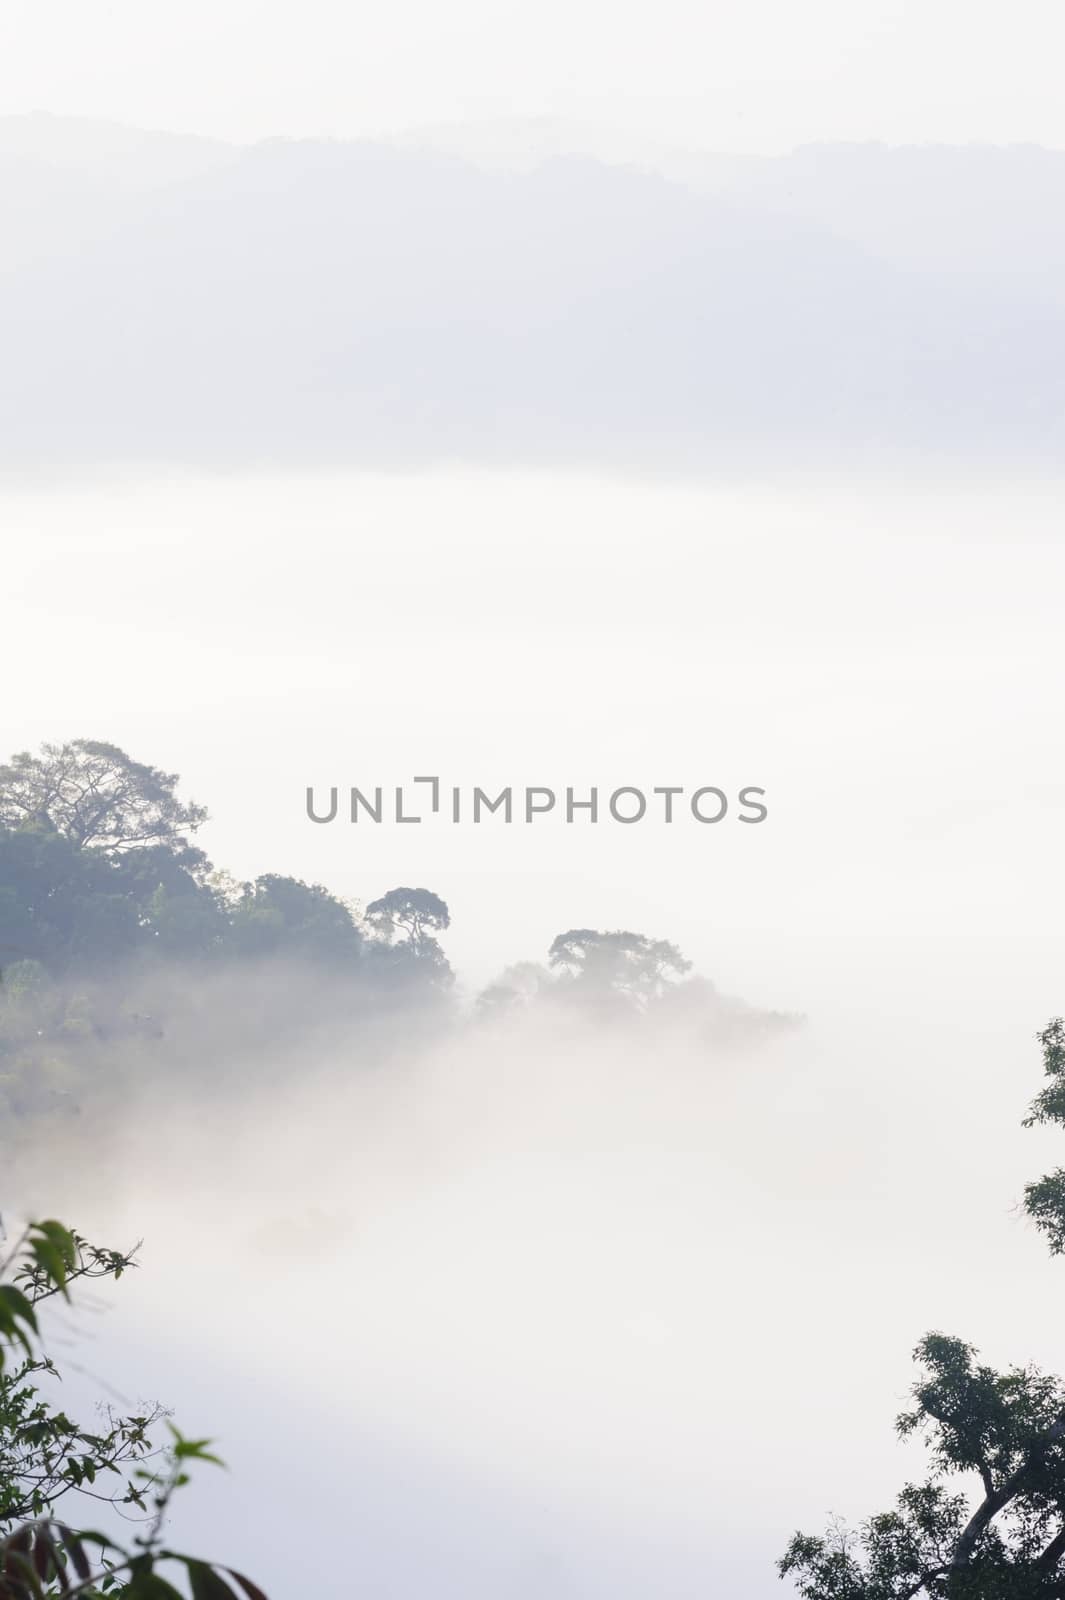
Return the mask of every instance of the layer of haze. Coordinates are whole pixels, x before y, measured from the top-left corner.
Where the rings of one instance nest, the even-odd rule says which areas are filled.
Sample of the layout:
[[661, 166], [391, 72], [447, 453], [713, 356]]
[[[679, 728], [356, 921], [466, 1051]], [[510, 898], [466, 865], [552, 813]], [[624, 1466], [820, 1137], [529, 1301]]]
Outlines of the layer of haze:
[[509, 127], [488, 138], [466, 129], [392, 142], [269, 141], [247, 148], [33, 115], [0, 120], [0, 207], [10, 224], [0, 244], [0, 473], [34, 478], [101, 467], [244, 470], [533, 466], [704, 478], [742, 473], [890, 471], [947, 463], [950, 471], [1053, 471], [1060, 462], [1065, 381], [1065, 153], [1033, 148], [807, 147], [787, 157], [741, 160], [679, 152], [623, 159], [556, 126]]
[[757, 1052], [702, 1054], [679, 1047], [641, 1052], [625, 1036], [572, 1026], [490, 1031], [383, 1064], [375, 1049], [309, 1046], [229, 1067], [247, 1047], [242, 1029], [220, 1013], [211, 1059], [188, 1064], [180, 1079], [135, 1095], [124, 1118], [40, 1135], [48, 1166], [21, 1190], [28, 1201], [63, 1209], [106, 1238], [147, 1236], [143, 1272], [123, 1286], [107, 1319], [83, 1313], [71, 1357], [91, 1377], [117, 1373], [130, 1401], [165, 1396], [187, 1426], [220, 1433], [234, 1476], [189, 1490], [173, 1533], [269, 1577], [270, 1593], [340, 1599], [361, 1584], [380, 1596], [601, 1595], [691, 1597], [717, 1590], [760, 1600], [777, 1592], [771, 1564], [793, 1526], [878, 1507], [920, 1463], [889, 1432], [909, 1380], [908, 1349], [930, 1325], [970, 1335], [992, 1359], [1060, 1363], [1061, 1274], [1010, 1208], [1053, 1146], [1015, 1128], [1036, 1068], [1029, 1031], [1015, 1020], [1056, 1000], [1061, 951], [1038, 939], [834, 943], [805, 958], [815, 1010], [804, 1034]]
[[[220, 1006], [217, 1039], [110, 1133], [49, 1164], [50, 1192], [27, 1197], [108, 1236], [146, 1236], [145, 1268], [81, 1361], [223, 1436], [233, 1478], [190, 1493], [178, 1528], [296, 1592], [308, 1518], [342, 1528], [349, 1566], [315, 1565], [315, 1593], [339, 1599], [361, 1578], [379, 1595], [668, 1596], [775, 1594], [772, 1560], [794, 1525], [877, 1508], [917, 1466], [891, 1439], [916, 1337], [933, 1325], [977, 1339], [994, 1360], [1063, 1360], [1053, 1333], [1065, 1283], [1012, 1211], [1025, 1180], [1053, 1161], [1047, 1142], [1016, 1127], [1039, 1074], [1032, 1032], [1061, 1005], [1059, 652], [1060, 508], [1053, 484], [926, 481], [680, 488], [591, 477], [458, 473], [120, 481], [6, 494], [7, 659], [22, 666], [4, 721], [8, 746], [89, 732], [184, 774], [184, 789], [213, 808], [202, 842], [234, 873], [296, 872], [366, 901], [396, 882], [428, 883], [452, 905], [447, 947], [466, 993], [570, 925], [627, 926], [674, 939], [727, 993], [807, 1015], [798, 1033], [744, 1056], [638, 1049], [623, 1036], [549, 1030], [468, 1036], [398, 1061], [333, 1040], [233, 1077], [225, 1062], [239, 1028]], [[390, 784], [430, 771], [458, 784], [763, 784], [771, 809], [765, 825], [312, 826], [302, 813], [305, 785]]]
[[126, 0], [89, 10], [75, 0], [7, 0], [0, 21], [0, 101], [16, 112], [44, 108], [242, 140], [299, 131], [318, 136], [364, 136], [438, 122], [484, 122], [512, 116], [561, 116], [706, 149], [778, 151], [808, 140], [880, 138], [895, 142], [1034, 141], [1065, 148], [1065, 120], [1056, 68], [1065, 47], [1065, 24], [1055, 0], [1019, 0], [1007, 10], [986, 0], [813, 0], [799, 8], [782, 0], [751, 0], [743, 7], [720, 0], [667, 0], [653, 8], [607, 6], [603, 0], [552, 0], [533, 7], [510, 0], [460, 0], [442, 9], [426, 0], [353, 8], [335, 0], [306, 0], [298, 8], [281, 0], [190, 0], [145, 6]]

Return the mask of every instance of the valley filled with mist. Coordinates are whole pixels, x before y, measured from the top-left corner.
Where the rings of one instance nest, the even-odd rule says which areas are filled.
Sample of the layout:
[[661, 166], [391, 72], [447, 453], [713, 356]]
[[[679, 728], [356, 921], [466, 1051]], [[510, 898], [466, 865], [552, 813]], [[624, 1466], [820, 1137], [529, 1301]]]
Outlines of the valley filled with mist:
[[[1063, 322], [1065, 153], [1031, 146], [829, 144], [757, 157], [610, 138], [548, 119], [430, 126], [390, 138], [228, 142], [43, 114], [0, 118], [0, 419], [5, 687], [0, 754], [0, 1205], [10, 1244], [26, 1217], [55, 1217], [140, 1260], [119, 1282], [41, 1309], [68, 1409], [163, 1404], [232, 1469], [200, 1469], [169, 1512], [172, 1541], [235, 1561], [276, 1599], [759, 1600], [798, 1589], [774, 1570], [795, 1530], [861, 1520], [929, 1471], [928, 1450], [891, 1430], [915, 1377], [910, 1353], [930, 1329], [973, 1340], [988, 1362], [1060, 1368], [1064, 1274], [1026, 1210], [1026, 1186], [1059, 1162], [1060, 1130], [1021, 1127], [1043, 1070], [1036, 1035], [1065, 1007], [1060, 906]], [[576, 816], [381, 819], [310, 821], [306, 794], [391, 793], [429, 774], [464, 791], [759, 790], [760, 825]]]
[[[702, 1595], [708, 1587], [762, 1599], [791, 1530], [885, 1503], [924, 1457], [890, 1438], [917, 1338], [935, 1325], [974, 1338], [992, 1361], [1055, 1361], [1060, 1272], [1018, 1210], [1026, 1182], [1055, 1160], [1055, 1138], [1019, 1127], [1040, 1073], [1034, 1034], [1059, 1007], [1060, 935], [1050, 875], [1065, 770], [1052, 740], [1058, 646], [1054, 491], [1044, 483], [1005, 481], [979, 494], [939, 477], [912, 494], [868, 480], [798, 494], [748, 486], [684, 488], [450, 473], [409, 481], [385, 476], [111, 483], [9, 494], [14, 651], [36, 662], [12, 717], [13, 751], [92, 732], [170, 774], [180, 803], [205, 806], [186, 865], [128, 850], [104, 898], [91, 844], [65, 852], [67, 930], [34, 951], [49, 979], [5, 961], [8, 1121], [5, 1212], [57, 1213], [116, 1246], [144, 1239], [141, 1268], [66, 1332], [88, 1405], [104, 1373], [219, 1439], [232, 1472], [174, 1508], [176, 1531], [297, 1593], [305, 1572], [290, 1507], [345, 1529], [314, 1593], [345, 1597], [360, 1574], [381, 1595]], [[453, 823], [310, 822], [306, 787], [404, 785], [423, 772], [483, 786], [763, 785], [769, 814], [758, 828], [564, 821]], [[448, 909], [418, 958], [406, 930], [371, 911], [401, 885], [425, 889]], [[588, 975], [550, 958], [557, 937], [633, 933], [632, 946], [604, 944]], [[4, 881], [46, 870], [24, 842]], [[692, 968], [644, 962], [658, 940]], [[33, 649], [58, 624], [63, 659]], [[23, 1061], [11, 1119], [10, 1055]]]

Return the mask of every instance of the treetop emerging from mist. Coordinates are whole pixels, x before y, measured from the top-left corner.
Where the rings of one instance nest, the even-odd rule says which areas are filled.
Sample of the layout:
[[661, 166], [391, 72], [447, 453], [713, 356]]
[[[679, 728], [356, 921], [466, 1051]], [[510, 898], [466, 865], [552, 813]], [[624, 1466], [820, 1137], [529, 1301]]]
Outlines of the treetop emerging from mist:
[[428, 889], [399, 886], [366, 907], [367, 920], [391, 937], [398, 927], [413, 945], [420, 945], [435, 931], [445, 931], [450, 925], [449, 907], [441, 898]]
[[176, 798], [177, 777], [134, 761], [116, 745], [81, 740], [15, 756], [0, 768], [0, 1129], [43, 1112], [74, 1112], [115, 1078], [119, 1054], [138, 1083], [148, 1071], [187, 1070], [187, 1057], [234, 1050], [222, 1016], [250, 1055], [310, 1028], [378, 1029], [377, 1038], [439, 1035], [470, 1025], [555, 1025], [563, 1017], [595, 1026], [639, 1023], [682, 1035], [701, 1051], [761, 1039], [794, 1021], [722, 996], [669, 941], [626, 930], [571, 928], [552, 942], [546, 965], [524, 960], [508, 965], [468, 1008], [440, 940], [452, 923], [449, 904], [429, 887], [400, 884], [361, 907], [323, 886], [270, 870], [238, 882], [187, 839], [207, 813]]
[[100, 741], [80, 739], [58, 745], [45, 743], [37, 755], [22, 751], [0, 768], [0, 823], [12, 829], [31, 822], [52, 828], [78, 846], [116, 852], [150, 844], [187, 845], [187, 836], [207, 819], [204, 807], [180, 801], [175, 793], [178, 776], [134, 761], [120, 747]]
[[600, 931], [589, 929], [572, 929], [555, 937], [549, 951], [549, 964], [574, 979], [591, 985], [630, 992], [644, 999], [656, 997], [671, 983], [690, 971], [692, 963], [683, 956], [677, 946], [665, 940], [652, 938], [626, 930]]

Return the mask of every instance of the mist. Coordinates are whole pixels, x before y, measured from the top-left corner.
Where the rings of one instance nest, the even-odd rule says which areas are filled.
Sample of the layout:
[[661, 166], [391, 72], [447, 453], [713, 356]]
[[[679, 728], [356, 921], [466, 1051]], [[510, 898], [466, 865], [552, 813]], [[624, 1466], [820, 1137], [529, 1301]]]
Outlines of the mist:
[[[1018, 1208], [1025, 1183], [1059, 1161], [1053, 1135], [1020, 1127], [1040, 1077], [1035, 1032], [1061, 1010], [1061, 318], [1065, 153], [1037, 148], [820, 146], [771, 157], [575, 135], [569, 124], [441, 125], [378, 140], [270, 140], [251, 147], [62, 118], [0, 119], [0, 199], [14, 225], [0, 248], [0, 464], [5, 758], [46, 741], [98, 737], [172, 773], [210, 815], [195, 837], [235, 891], [271, 872], [326, 886], [358, 919], [395, 884], [425, 884], [451, 908], [442, 942], [455, 982], [427, 1001], [351, 988], [304, 961], [92, 971], [94, 1005], [129, 1022], [55, 1051], [48, 1093], [19, 1104], [2, 1131], [3, 1216], [58, 1215], [103, 1244], [143, 1243], [139, 1271], [48, 1321], [48, 1337], [73, 1366], [66, 1401], [160, 1399], [188, 1432], [214, 1436], [231, 1472], [201, 1472], [174, 1507], [173, 1540], [246, 1567], [276, 1598], [372, 1596], [768, 1600], [791, 1531], [880, 1509], [925, 1462], [893, 1436], [918, 1338], [933, 1327], [973, 1340], [990, 1362], [1060, 1365], [1061, 1271]], [[448, 789], [760, 788], [765, 823], [522, 819], [310, 822], [305, 793], [403, 787], [428, 774]], [[676, 943], [702, 981], [691, 1008], [595, 1013], [548, 998], [490, 1015], [477, 998], [568, 929], [625, 930]], [[91, 980], [75, 970], [55, 982], [75, 1012]]]
[[[31, 1207], [65, 1211], [94, 1237], [124, 1246], [143, 1236], [142, 1269], [57, 1330], [90, 1395], [101, 1375], [118, 1370], [129, 1398], [163, 1398], [190, 1429], [209, 1423], [233, 1472], [189, 1490], [172, 1535], [268, 1571], [276, 1592], [299, 1592], [308, 1541], [337, 1553], [313, 1564], [316, 1594], [341, 1597], [362, 1583], [383, 1594], [563, 1593], [692, 1596], [718, 1585], [752, 1598], [778, 1592], [771, 1564], [794, 1526], [879, 1504], [921, 1453], [895, 1445], [889, 1429], [910, 1380], [908, 1351], [928, 1326], [964, 1332], [993, 1359], [1053, 1359], [1058, 1274], [1014, 1207], [1048, 1145], [1018, 1127], [1038, 1066], [1025, 1017], [1043, 1017], [1060, 977], [1054, 941], [911, 939], [885, 948], [867, 940], [848, 960], [839, 942], [805, 958], [814, 1010], [790, 1028], [716, 1042], [553, 1011], [411, 1032], [398, 1015], [361, 1028], [328, 1019], [328, 988], [299, 970], [190, 985], [188, 973], [156, 974], [150, 1001], [165, 1026], [161, 1043], [105, 1052], [86, 1080], [79, 1115], [39, 1119], [5, 1179]], [[271, 1048], [266, 1043], [281, 1012], [318, 1019]]]
[[[1016, 1210], [1025, 1182], [1056, 1160], [1052, 1139], [1019, 1128], [1039, 1075], [1034, 1033], [1061, 1005], [1054, 841], [1064, 773], [1052, 738], [1059, 680], [1054, 486], [1003, 479], [993, 492], [932, 478], [912, 492], [867, 479], [791, 492], [743, 484], [699, 492], [596, 480], [446, 475], [86, 486], [7, 498], [23, 654], [47, 616], [83, 667], [76, 681], [44, 655], [13, 710], [10, 744], [97, 725], [183, 774], [183, 791], [210, 804], [202, 842], [238, 876], [292, 870], [365, 904], [395, 881], [427, 882], [449, 900], [458, 1014], [443, 1030], [404, 1019], [275, 1030], [283, 1015], [323, 1014], [295, 973], [242, 996], [174, 973], [162, 1067], [146, 1073], [136, 1039], [95, 1122], [49, 1122], [58, 1150], [17, 1193], [118, 1245], [144, 1238], [143, 1269], [82, 1324], [77, 1360], [218, 1437], [232, 1473], [188, 1492], [173, 1534], [270, 1573], [277, 1593], [299, 1592], [309, 1517], [342, 1531], [340, 1565], [314, 1563], [318, 1592], [345, 1596], [360, 1579], [380, 1593], [693, 1595], [715, 1587], [754, 1600], [780, 1592], [772, 1564], [793, 1529], [883, 1505], [922, 1462], [890, 1432], [912, 1376], [908, 1353], [927, 1328], [962, 1333], [994, 1361], [1055, 1361], [1060, 1272]], [[571, 926], [628, 927], [675, 940], [721, 993], [796, 1022], [735, 1046], [525, 1014], [496, 1029], [465, 1021], [481, 988]], [[305, 784], [406, 782], [426, 770], [461, 783], [764, 783], [770, 815], [760, 829], [628, 826], [311, 825]]]

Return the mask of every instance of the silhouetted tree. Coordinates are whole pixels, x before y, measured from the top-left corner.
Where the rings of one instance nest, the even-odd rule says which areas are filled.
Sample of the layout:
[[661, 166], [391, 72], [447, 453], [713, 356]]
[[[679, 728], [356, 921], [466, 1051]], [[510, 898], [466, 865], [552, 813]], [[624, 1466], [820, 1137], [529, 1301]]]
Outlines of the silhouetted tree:
[[187, 844], [186, 834], [197, 829], [206, 818], [205, 808], [179, 801], [175, 793], [178, 777], [132, 760], [123, 750], [109, 743], [80, 739], [60, 745], [44, 744], [39, 754], [21, 752], [0, 768], [0, 822], [11, 829], [27, 822], [49, 826], [79, 847], [90, 846], [114, 853], [149, 844], [165, 844], [176, 847]]
[[205, 859], [200, 851], [157, 844], [118, 853], [82, 848], [47, 823], [37, 822], [10, 829], [0, 826], [0, 971], [14, 960], [36, 959], [56, 974], [76, 967], [93, 970], [154, 953], [183, 957], [205, 954], [220, 943], [227, 923], [220, 899], [203, 879]]
[[366, 921], [378, 937], [366, 949], [374, 979], [389, 985], [425, 982], [437, 989], [449, 988], [453, 981], [453, 974], [443, 950], [433, 933], [449, 928], [450, 916], [447, 904], [431, 890], [401, 886], [391, 890], [366, 908]]
[[88, 966], [110, 963], [132, 954], [142, 938], [138, 906], [112, 860], [99, 852], [85, 852], [45, 823], [36, 823], [11, 830], [0, 827], [0, 943], [4, 967], [14, 960], [33, 959], [58, 972], [77, 964]]
[[556, 937], [549, 950], [549, 964], [587, 992], [620, 994], [644, 1003], [660, 995], [666, 986], [683, 976], [692, 967], [676, 946], [669, 942], [622, 930], [603, 932], [584, 928], [570, 930]]
[[419, 953], [429, 944], [436, 944], [433, 933], [446, 930], [451, 925], [448, 905], [436, 894], [424, 888], [396, 887], [366, 907], [366, 919], [379, 935], [388, 940], [393, 939], [398, 928], [412, 948]]
[[[1039, 1036], [1045, 1072], [1049, 1081], [1034, 1102], [1025, 1126], [1052, 1123], [1065, 1128], [1065, 1019], [1058, 1017], [1052, 1020]], [[1026, 1187], [1025, 1204], [1027, 1212], [1047, 1238], [1053, 1254], [1065, 1253], [1065, 1169], [1059, 1168]]]
[[[1065, 1383], [1028, 1366], [1000, 1373], [978, 1362], [976, 1350], [959, 1339], [934, 1332], [923, 1339], [914, 1354], [924, 1373], [913, 1391], [915, 1406], [896, 1421], [900, 1436], [922, 1435], [930, 1447], [933, 1471], [926, 1483], [905, 1486], [890, 1511], [871, 1517], [855, 1531], [837, 1522], [824, 1537], [796, 1533], [778, 1566], [782, 1576], [793, 1579], [803, 1600], [997, 1600], [1060, 1600], [1065, 1593]], [[1028, 1123], [1052, 1121], [1065, 1126], [1065, 1022], [1058, 1017], [1039, 1035], [1050, 1083], [1035, 1102]], [[1026, 1189], [1026, 1210], [1046, 1233], [1055, 1254], [1065, 1248], [1065, 1175], [1059, 1172]], [[975, 1485], [975, 1493], [949, 1490], [944, 1481], [954, 1476]]]
[[233, 911], [229, 937], [232, 948], [242, 955], [288, 954], [331, 963], [355, 963], [358, 959], [364, 941], [349, 907], [323, 887], [282, 875], [266, 874], [246, 885]]

